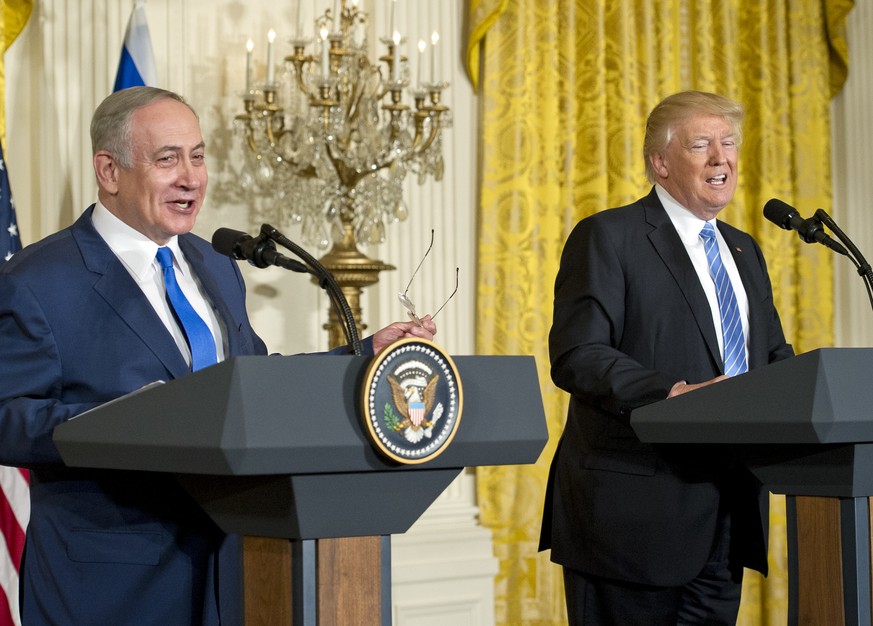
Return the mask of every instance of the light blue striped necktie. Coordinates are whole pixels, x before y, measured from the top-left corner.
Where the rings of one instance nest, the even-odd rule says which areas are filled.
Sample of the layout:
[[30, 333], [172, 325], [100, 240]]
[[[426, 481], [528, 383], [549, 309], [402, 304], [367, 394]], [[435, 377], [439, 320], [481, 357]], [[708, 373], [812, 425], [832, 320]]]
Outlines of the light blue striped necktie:
[[745, 351], [745, 342], [739, 308], [735, 294], [730, 280], [721, 258], [714, 228], [711, 223], [706, 222], [700, 234], [703, 240], [710, 273], [715, 285], [721, 320], [721, 326], [724, 348], [724, 373], [730, 376], [744, 373], [748, 370]]
[[192, 372], [217, 363], [215, 342], [212, 333], [206, 323], [196, 312], [178, 284], [173, 266], [173, 252], [167, 247], [159, 247], [156, 257], [162, 269], [165, 286], [168, 300], [182, 328], [191, 351], [192, 363]]

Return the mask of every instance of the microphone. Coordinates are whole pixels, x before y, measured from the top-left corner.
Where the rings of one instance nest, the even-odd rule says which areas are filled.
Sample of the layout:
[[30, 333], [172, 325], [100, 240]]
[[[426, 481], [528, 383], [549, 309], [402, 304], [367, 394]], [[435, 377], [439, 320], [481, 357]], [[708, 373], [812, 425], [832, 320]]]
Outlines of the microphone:
[[264, 234], [253, 237], [244, 232], [226, 228], [219, 228], [214, 233], [212, 239], [212, 248], [219, 253], [237, 260], [246, 260], [255, 267], [264, 268], [274, 265], [300, 273], [311, 273], [310, 269], [301, 262], [287, 257], [276, 251], [275, 243]]
[[765, 204], [763, 212], [767, 219], [785, 230], [795, 230], [803, 241], [807, 243], [819, 243], [840, 254], [848, 256], [847, 250], [839, 243], [831, 238], [821, 227], [821, 220], [817, 217], [806, 219], [802, 218], [793, 207], [774, 197]]
[[[804, 242], [811, 243], [818, 242], [843, 255], [847, 256], [855, 266], [859, 275], [864, 280], [868, 298], [873, 306], [873, 269], [855, 245], [830, 216], [823, 209], [817, 209], [813, 218], [803, 219], [796, 212], [794, 208], [777, 199], [771, 199], [765, 204], [764, 211], [765, 217], [782, 228], [796, 230]], [[833, 240], [820, 229], [822, 223], [828, 226], [845, 246]]]

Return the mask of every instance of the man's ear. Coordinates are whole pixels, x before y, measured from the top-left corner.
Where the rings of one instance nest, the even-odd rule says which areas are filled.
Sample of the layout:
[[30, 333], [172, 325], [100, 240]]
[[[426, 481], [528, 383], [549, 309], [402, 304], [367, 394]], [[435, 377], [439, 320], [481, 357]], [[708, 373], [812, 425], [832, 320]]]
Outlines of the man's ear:
[[99, 187], [112, 195], [116, 194], [118, 190], [118, 174], [119, 166], [113, 157], [106, 151], [99, 151], [93, 157], [93, 163], [95, 172]]
[[663, 154], [659, 152], [652, 152], [649, 157], [654, 171], [659, 178], [667, 178], [669, 171]]

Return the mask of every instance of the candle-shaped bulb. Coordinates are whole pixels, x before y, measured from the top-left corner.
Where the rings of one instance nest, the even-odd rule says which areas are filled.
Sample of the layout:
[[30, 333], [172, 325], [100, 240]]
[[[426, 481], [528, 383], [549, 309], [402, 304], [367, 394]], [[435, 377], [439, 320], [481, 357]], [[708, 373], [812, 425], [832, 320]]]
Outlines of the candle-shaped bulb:
[[431, 36], [432, 47], [431, 54], [431, 80], [434, 84], [439, 82], [438, 54], [437, 51], [437, 44], [440, 38], [438, 31], [434, 30]]
[[302, 25], [301, 12], [302, 8], [303, 0], [298, 0], [297, 5], [296, 11], [295, 26], [295, 39], [299, 40], [303, 38]]
[[400, 32], [395, 30], [392, 38], [394, 43], [392, 65], [392, 74], [391, 79], [394, 84], [400, 81], [400, 68], [401, 58], [399, 48], [401, 40]]
[[275, 72], [273, 50], [276, 33], [272, 28], [268, 33], [267, 75], [267, 83], [273, 84], [275, 78]]
[[247, 54], [246, 55], [246, 85], [245, 89], [247, 94], [251, 93], [253, 81], [253, 54], [254, 42], [249, 38], [246, 45]]
[[320, 33], [322, 44], [322, 75], [324, 78], [328, 78], [330, 73], [329, 66], [329, 47], [328, 34], [329, 32], [326, 26], [322, 26]]
[[422, 67], [424, 63], [424, 53], [426, 48], [426, 44], [424, 40], [420, 39], [418, 43], [418, 51], [419, 51], [417, 67], [417, 83], [420, 87], [423, 84]]

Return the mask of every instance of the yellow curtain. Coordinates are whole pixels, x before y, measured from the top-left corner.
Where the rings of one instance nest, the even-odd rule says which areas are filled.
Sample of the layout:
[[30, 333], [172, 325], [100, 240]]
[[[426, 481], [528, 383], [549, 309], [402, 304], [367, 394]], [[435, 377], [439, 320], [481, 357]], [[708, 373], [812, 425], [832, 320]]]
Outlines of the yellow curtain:
[[[536, 358], [551, 438], [539, 461], [533, 466], [480, 468], [477, 475], [482, 522], [492, 530], [500, 568], [496, 583], [496, 611], [498, 624], [527, 625], [562, 624], [566, 621], [559, 569], [536, 550], [547, 471], [565, 418], [567, 399], [549, 380], [547, 338], [551, 323], [553, 283], [565, 237], [580, 218], [643, 196], [648, 190], [642, 157], [644, 123], [649, 111], [665, 95], [688, 88], [716, 91], [742, 102], [747, 108], [738, 193], [721, 217], [756, 236], [765, 253], [785, 331], [798, 353], [832, 344], [833, 302], [799, 287], [815, 276], [818, 294], [831, 292], [831, 254], [820, 246], [809, 246], [763, 219], [761, 209], [769, 198], [778, 197], [808, 213], [831, 204], [829, 101], [845, 80], [847, 57], [843, 28], [852, 0], [470, 0], [468, 54], [471, 77], [478, 79], [482, 138], [478, 257], [477, 351], [482, 354], [533, 354]], [[784, 624], [787, 604], [784, 500], [774, 496], [771, 520], [771, 576], [766, 580], [750, 573], [746, 578], [740, 624]]]
[[0, 145], [6, 146], [5, 127], [5, 63], [3, 57], [10, 46], [23, 29], [28, 20], [32, 10], [33, 0], [0, 0], [0, 43], [2, 43], [2, 50], [0, 56]]

